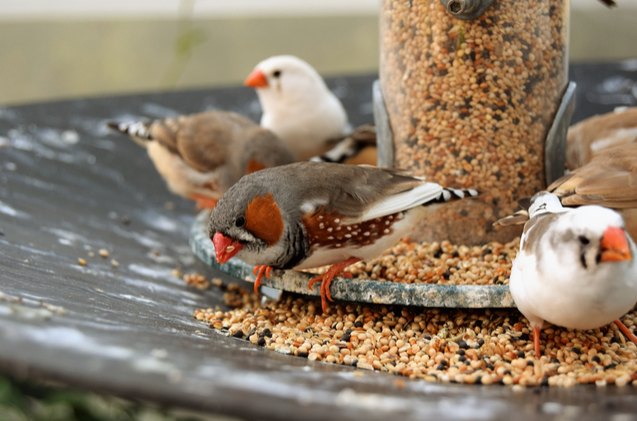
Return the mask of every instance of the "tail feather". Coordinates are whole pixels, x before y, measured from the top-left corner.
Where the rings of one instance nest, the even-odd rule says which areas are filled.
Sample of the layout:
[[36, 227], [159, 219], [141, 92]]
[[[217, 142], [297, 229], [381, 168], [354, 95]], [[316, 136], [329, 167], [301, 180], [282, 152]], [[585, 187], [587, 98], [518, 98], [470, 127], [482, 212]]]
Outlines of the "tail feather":
[[423, 204], [424, 205], [435, 203], [441, 203], [468, 198], [477, 197], [479, 194], [477, 190], [473, 189], [462, 189], [446, 188], [442, 188], [439, 194], [431, 200]]
[[372, 219], [385, 216], [419, 206], [426, 206], [437, 203], [442, 203], [467, 197], [474, 197], [478, 195], [477, 191], [473, 189], [452, 189], [442, 188], [438, 183], [425, 182], [409, 190], [398, 193], [379, 201], [367, 209], [359, 216], [358, 221]]
[[334, 140], [332, 148], [323, 154], [310, 158], [310, 162], [344, 163], [349, 159], [357, 155], [365, 148], [376, 146], [376, 132], [374, 126], [368, 125], [364, 125], [359, 127], [354, 131], [348, 135], [342, 138]]
[[119, 122], [111, 121], [107, 122], [107, 126], [115, 131], [129, 136], [138, 143], [142, 144], [153, 139], [151, 131], [151, 122], [136, 121], [132, 122]]
[[496, 220], [493, 224], [494, 227], [499, 228], [514, 225], [521, 225], [526, 223], [529, 219], [529, 215], [528, 210], [525, 209], [516, 211], [514, 214]]

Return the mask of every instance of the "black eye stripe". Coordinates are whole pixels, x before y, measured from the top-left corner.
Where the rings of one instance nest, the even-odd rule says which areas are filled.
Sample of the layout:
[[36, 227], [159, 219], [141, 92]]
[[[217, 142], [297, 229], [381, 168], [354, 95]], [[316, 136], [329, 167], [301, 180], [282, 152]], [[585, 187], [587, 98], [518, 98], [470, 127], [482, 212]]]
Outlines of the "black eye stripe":
[[581, 244], [586, 245], [590, 243], [590, 241], [587, 237], [583, 236], [579, 236], [578, 239], [579, 240]]

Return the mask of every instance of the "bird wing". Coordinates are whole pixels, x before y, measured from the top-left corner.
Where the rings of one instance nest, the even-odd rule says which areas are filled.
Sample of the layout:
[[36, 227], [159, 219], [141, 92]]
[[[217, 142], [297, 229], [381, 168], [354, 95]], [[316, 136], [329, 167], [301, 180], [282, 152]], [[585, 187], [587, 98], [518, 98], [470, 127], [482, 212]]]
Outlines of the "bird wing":
[[620, 144], [634, 142], [636, 135], [634, 130], [637, 126], [637, 107], [630, 107], [603, 114], [593, 116], [569, 127], [567, 138], [566, 155], [567, 168], [573, 170], [590, 162], [594, 155], [599, 154], [603, 149]]
[[423, 182], [423, 183], [406, 191], [392, 194], [374, 203], [365, 209], [356, 222], [374, 219], [400, 212], [423, 204], [439, 197], [443, 190], [441, 186], [435, 183]]
[[563, 215], [563, 213], [550, 213], [543, 213], [535, 216], [526, 222], [521, 240], [520, 249], [524, 253], [537, 256], [539, 261], [543, 252], [539, 239], [555, 221]]
[[613, 208], [632, 208], [637, 207], [637, 144], [626, 144], [609, 148], [594, 157], [592, 161], [557, 180], [549, 186], [548, 190], [559, 196], [563, 205], [572, 206], [595, 204]]
[[529, 219], [528, 210], [524, 209], [525, 210], [520, 210], [511, 215], [496, 220], [493, 224], [496, 227], [505, 227], [513, 225], [518, 225], [525, 224]]
[[[352, 166], [332, 164], [321, 164], [329, 167], [330, 178], [326, 180], [325, 190], [328, 195], [332, 210], [328, 210], [346, 217], [348, 223], [355, 223], [380, 217], [406, 210], [439, 196], [442, 190], [440, 185], [433, 183], [427, 183], [420, 179], [409, 176], [398, 170], [381, 169], [367, 166]], [[335, 182], [330, 182], [331, 178]]]
[[[411, 190], [425, 182], [420, 179], [403, 174], [399, 171], [367, 166], [356, 166], [330, 163], [300, 162], [271, 171], [266, 170], [255, 174], [256, 178], [262, 178], [259, 183], [274, 189], [281, 201], [289, 201], [291, 205], [289, 212], [311, 213], [319, 210], [343, 218], [358, 220], [368, 209], [380, 206], [386, 213], [401, 207], [400, 205], [390, 205], [384, 201], [394, 195]], [[270, 178], [274, 174], [278, 180]], [[294, 200], [285, 199], [294, 196]]]
[[236, 113], [220, 111], [209, 111], [207, 112], [155, 121], [150, 130], [153, 138], [172, 152], [180, 156], [188, 165], [201, 172], [211, 172], [226, 161], [228, 148], [233, 144], [235, 138], [244, 130], [257, 126], [254, 122]]

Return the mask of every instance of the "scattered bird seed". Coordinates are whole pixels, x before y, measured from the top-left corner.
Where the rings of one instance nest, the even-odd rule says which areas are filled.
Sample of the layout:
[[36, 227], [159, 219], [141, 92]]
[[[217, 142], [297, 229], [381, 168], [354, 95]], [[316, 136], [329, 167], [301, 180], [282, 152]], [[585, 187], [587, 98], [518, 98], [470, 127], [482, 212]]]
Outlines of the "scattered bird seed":
[[183, 280], [188, 286], [193, 287], [200, 290], [208, 290], [211, 286], [211, 282], [202, 275], [198, 273], [192, 273], [183, 275]]
[[[618, 386], [637, 385], [637, 346], [624, 338], [613, 324], [598, 329], [583, 331], [571, 330], [550, 325], [542, 331], [542, 357], [535, 358], [531, 332], [527, 320], [516, 310], [498, 310], [436, 309], [337, 302], [329, 304], [327, 313], [321, 313], [320, 299], [285, 293], [280, 301], [259, 305], [259, 298], [235, 284], [225, 285], [219, 278], [209, 282], [199, 273], [184, 276], [186, 284], [197, 284], [204, 281], [224, 290], [224, 300], [231, 310], [203, 309], [195, 311], [194, 316], [214, 329], [278, 352], [320, 361], [391, 373], [431, 381], [476, 384], [497, 384], [525, 386], [556, 386], [567, 387], [582, 383], [601, 386], [614, 384]], [[432, 243], [402, 242], [375, 260], [350, 266], [355, 277], [390, 280], [394, 282], [487, 285], [508, 283], [512, 261], [517, 251], [518, 239], [505, 244], [494, 242], [481, 246], [455, 245], [448, 242]], [[637, 310], [633, 310], [621, 319], [628, 328], [637, 332]]]
[[[531, 336], [526, 319], [516, 310], [502, 310], [430, 309], [348, 303], [331, 303], [326, 314], [321, 312], [320, 300], [287, 293], [279, 302], [260, 306], [257, 296], [231, 283], [223, 296], [231, 309], [200, 309], [195, 311], [194, 318], [223, 333], [281, 353], [325, 362], [390, 373], [407, 377], [448, 383], [497, 384], [524, 386], [556, 386], [567, 387], [582, 383], [603, 386], [614, 384], [618, 386], [637, 385], [637, 346], [631, 342], [615, 343], [611, 340], [618, 334], [614, 325], [586, 331], [579, 331], [549, 326], [542, 333], [542, 357], [535, 359]], [[637, 325], [637, 311], [633, 310], [621, 319], [634, 332]]]
[[78, 258], [77, 261], [78, 259], [78, 264], [81, 266], [85, 266], [87, 265], [87, 261], [83, 258]]

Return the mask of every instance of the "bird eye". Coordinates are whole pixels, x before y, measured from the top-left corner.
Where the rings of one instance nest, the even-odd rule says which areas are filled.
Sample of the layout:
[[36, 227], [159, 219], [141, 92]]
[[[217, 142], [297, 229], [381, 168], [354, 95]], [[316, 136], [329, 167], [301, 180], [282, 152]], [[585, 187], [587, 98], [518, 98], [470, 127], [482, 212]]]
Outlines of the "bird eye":
[[235, 226], [240, 228], [244, 226], [246, 221], [245, 222], [245, 218], [243, 216], [239, 216], [235, 221]]
[[282, 72], [280, 70], [276, 70], [272, 73], [273, 77], [278, 78], [280, 77]]
[[587, 245], [591, 242], [590, 241], [587, 237], [583, 236], [579, 236], [578, 239], [582, 245]]

